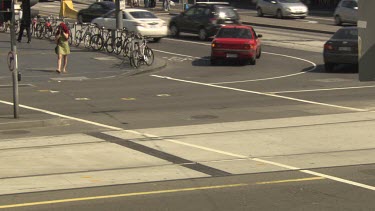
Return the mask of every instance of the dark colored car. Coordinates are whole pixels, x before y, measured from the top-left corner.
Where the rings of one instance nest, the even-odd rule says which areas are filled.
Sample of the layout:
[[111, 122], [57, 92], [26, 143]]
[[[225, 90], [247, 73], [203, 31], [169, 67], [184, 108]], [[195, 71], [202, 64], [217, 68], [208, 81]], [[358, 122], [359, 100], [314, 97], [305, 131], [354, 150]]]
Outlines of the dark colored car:
[[77, 15], [77, 19], [79, 23], [87, 22], [91, 22], [94, 19], [100, 17], [110, 11], [114, 9], [115, 9], [115, 3], [110, 1], [106, 1], [102, 2], [97, 2], [90, 5], [87, 9], [83, 9], [79, 11]]
[[240, 24], [239, 16], [235, 9], [226, 2], [200, 2], [189, 8], [187, 11], [183, 12], [179, 15], [172, 18], [169, 24], [169, 28], [172, 36], [178, 37], [180, 32], [199, 34], [200, 40], [205, 40], [209, 37], [215, 35], [222, 25], [233, 24]]
[[229, 25], [221, 27], [211, 44], [211, 58], [210, 60], [212, 65], [217, 65], [218, 61], [230, 59], [231, 60], [236, 60], [243, 61], [252, 65], [256, 65], [256, 59], [260, 58], [261, 54], [261, 42], [259, 38], [263, 35], [257, 35], [253, 28], [251, 26], [239, 25]]
[[324, 58], [325, 68], [326, 71], [332, 71], [337, 64], [358, 64], [358, 27], [345, 27], [340, 29], [325, 43], [324, 48], [323, 54]]

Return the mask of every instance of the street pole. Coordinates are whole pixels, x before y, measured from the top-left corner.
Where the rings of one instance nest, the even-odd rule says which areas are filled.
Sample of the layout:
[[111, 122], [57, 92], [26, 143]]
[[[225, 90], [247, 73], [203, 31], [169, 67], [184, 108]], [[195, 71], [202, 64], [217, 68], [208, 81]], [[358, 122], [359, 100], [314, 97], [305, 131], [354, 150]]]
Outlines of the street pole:
[[10, 30], [11, 30], [10, 35], [11, 33], [11, 51], [13, 52], [14, 58], [14, 70], [12, 71], [13, 87], [13, 100], [14, 114], [14, 118], [18, 118], [19, 110], [19, 103], [18, 84], [18, 64], [17, 51], [16, 42], [15, 23], [15, 12], [14, 5], [16, 1], [17, 0], [12, 0], [11, 3], [11, 8], [12, 14]]
[[117, 29], [121, 29], [123, 28], [123, 24], [122, 11], [120, 7], [120, 0], [115, 0], [116, 6], [116, 27]]

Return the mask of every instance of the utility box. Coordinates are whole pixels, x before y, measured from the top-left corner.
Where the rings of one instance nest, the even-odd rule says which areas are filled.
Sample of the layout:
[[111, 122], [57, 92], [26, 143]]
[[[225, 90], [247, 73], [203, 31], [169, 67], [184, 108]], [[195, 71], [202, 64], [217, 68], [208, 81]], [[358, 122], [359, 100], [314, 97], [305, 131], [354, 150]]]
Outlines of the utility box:
[[359, 17], [357, 27], [358, 25], [359, 35], [358, 41], [359, 47], [359, 81], [375, 81], [375, 15], [374, 11], [375, 5], [375, 0], [359, 0]]

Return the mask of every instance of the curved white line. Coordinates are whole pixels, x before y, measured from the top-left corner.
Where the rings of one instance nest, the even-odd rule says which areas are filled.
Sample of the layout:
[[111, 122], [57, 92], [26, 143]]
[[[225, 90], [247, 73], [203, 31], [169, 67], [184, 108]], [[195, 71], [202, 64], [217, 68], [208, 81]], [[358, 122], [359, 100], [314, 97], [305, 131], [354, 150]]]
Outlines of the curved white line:
[[[317, 64], [311, 61], [297, 57], [281, 54], [274, 53], [268, 52], [263, 52], [261, 53], [285, 57], [302, 61], [309, 63], [314, 66], [312, 68], [303, 72], [296, 73], [292, 74], [267, 78], [255, 79], [248, 80], [234, 81], [225, 82], [209, 83], [212, 84], [227, 84], [238, 83], [253, 82], [262, 81], [271, 80], [289, 77], [300, 75], [305, 73], [313, 71], [317, 68]], [[179, 42], [182, 42], [208, 46], [211, 44], [197, 42], [191, 41], [181, 40], [166, 38], [163, 39], [168, 40]], [[154, 50], [154, 51], [158, 51], [164, 53], [172, 54], [176, 55], [189, 57], [192, 58], [197, 58], [205, 60], [208, 60], [200, 57], [197, 57], [180, 54], [178, 54], [162, 51], [158, 50]]]

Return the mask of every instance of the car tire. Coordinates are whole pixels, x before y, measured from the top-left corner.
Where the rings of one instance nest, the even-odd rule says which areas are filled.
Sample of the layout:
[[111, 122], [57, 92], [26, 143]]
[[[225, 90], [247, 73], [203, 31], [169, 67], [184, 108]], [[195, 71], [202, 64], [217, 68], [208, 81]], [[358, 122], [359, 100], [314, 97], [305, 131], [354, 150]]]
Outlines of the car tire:
[[256, 55], [256, 57], [258, 60], [261, 56], [262, 50], [260, 47], [259, 50]]
[[80, 13], [77, 17], [77, 20], [79, 24], [83, 24], [83, 17]]
[[256, 57], [253, 57], [249, 59], [249, 64], [252, 65], [256, 65]]
[[276, 17], [279, 19], [283, 19], [284, 18], [281, 10], [279, 10], [281, 9], [277, 10]]
[[218, 60], [217, 60], [213, 58], [210, 59], [210, 63], [213, 67], [214, 66], [218, 65]]
[[198, 34], [200, 40], [203, 41], [207, 40], [208, 37], [207, 32], [204, 28], [200, 28]]
[[170, 27], [170, 35], [173, 37], [178, 37], [180, 32], [179, 28], [174, 24], [173, 23]]
[[335, 23], [335, 25], [340, 26], [342, 25], [342, 20], [340, 16], [338, 15], [336, 15], [334, 19]]
[[263, 17], [264, 15], [264, 13], [263, 13], [261, 8], [259, 8], [261, 7], [257, 8], [257, 16], [259, 17]]
[[324, 67], [325, 65], [325, 71], [328, 72], [332, 72], [334, 70], [335, 64], [333, 63], [325, 63]]

